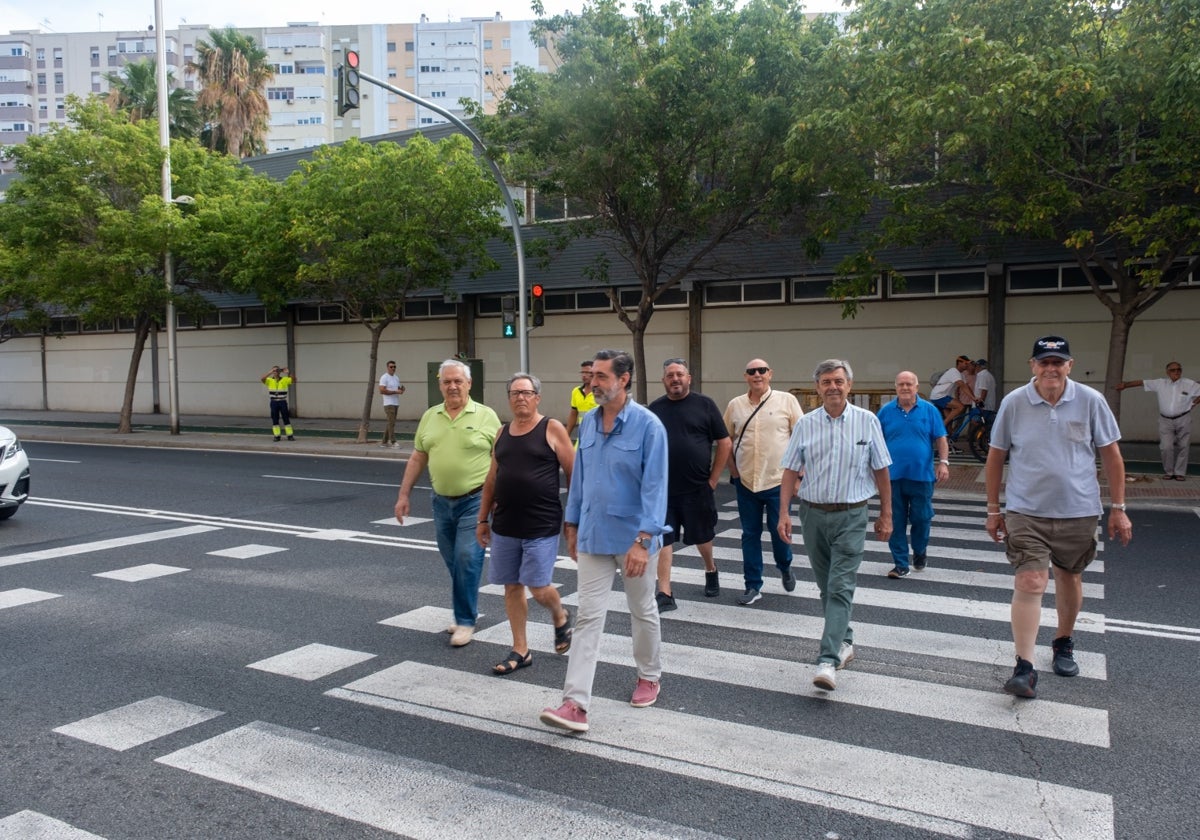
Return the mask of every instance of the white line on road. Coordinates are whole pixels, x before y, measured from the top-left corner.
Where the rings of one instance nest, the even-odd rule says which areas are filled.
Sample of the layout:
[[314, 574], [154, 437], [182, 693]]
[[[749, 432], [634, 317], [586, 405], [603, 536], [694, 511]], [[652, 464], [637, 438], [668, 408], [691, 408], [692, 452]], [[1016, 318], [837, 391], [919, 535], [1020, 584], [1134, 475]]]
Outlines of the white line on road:
[[61, 595], [25, 588], [19, 588], [11, 590], [0, 591], [0, 610], [61, 597]]
[[298, 481], [368, 486], [383, 487], [388, 487], [396, 490], [399, 486], [397, 482], [390, 483], [357, 481], [297, 476], [277, 475], [272, 475], [268, 474], [261, 477], [268, 479], [274, 479]]
[[[38, 551], [0, 557], [0, 567], [90, 553], [95, 551], [118, 548], [204, 533], [219, 529], [213, 526], [195, 525], [167, 530], [72, 545]], [[30, 501], [35, 504], [43, 500]]]
[[100, 836], [74, 827], [62, 821], [31, 810], [24, 810], [0, 819], [0, 840], [105, 840]]
[[55, 728], [55, 732], [117, 751], [123, 751], [217, 717], [225, 713], [162, 696], [155, 696]]

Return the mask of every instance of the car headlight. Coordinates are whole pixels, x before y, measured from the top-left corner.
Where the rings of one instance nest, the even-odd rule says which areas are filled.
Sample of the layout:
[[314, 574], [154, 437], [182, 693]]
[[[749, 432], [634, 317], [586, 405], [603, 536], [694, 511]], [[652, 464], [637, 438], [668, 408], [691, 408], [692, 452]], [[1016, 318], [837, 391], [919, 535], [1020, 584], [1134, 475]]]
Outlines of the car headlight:
[[19, 451], [21, 451], [21, 445], [19, 439], [16, 439], [4, 449], [2, 457], [0, 461], [5, 461], [16, 456]]

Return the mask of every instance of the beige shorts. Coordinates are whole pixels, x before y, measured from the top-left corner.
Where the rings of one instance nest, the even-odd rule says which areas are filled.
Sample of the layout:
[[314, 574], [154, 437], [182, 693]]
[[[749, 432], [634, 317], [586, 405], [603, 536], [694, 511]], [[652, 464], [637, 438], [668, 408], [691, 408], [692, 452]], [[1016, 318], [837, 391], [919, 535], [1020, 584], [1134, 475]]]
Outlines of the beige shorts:
[[1007, 558], [1016, 571], [1029, 570], [1049, 570], [1051, 565], [1074, 574], [1081, 574], [1096, 556], [1096, 533], [1098, 516], [1060, 519], [1036, 517], [1009, 511], [1005, 518], [1007, 530], [1006, 547]]

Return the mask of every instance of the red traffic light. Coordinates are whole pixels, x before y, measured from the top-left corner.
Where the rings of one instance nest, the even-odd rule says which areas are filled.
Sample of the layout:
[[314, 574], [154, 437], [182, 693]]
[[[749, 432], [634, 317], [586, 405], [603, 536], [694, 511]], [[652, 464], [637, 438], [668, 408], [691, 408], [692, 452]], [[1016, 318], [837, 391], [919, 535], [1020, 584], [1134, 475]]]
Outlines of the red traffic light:
[[345, 54], [345, 65], [350, 68], [354, 69], [358, 69], [359, 65], [359, 55], [357, 51], [349, 50]]
[[542, 284], [533, 284], [531, 289], [531, 293], [534, 298], [541, 298], [544, 294], [544, 288]]

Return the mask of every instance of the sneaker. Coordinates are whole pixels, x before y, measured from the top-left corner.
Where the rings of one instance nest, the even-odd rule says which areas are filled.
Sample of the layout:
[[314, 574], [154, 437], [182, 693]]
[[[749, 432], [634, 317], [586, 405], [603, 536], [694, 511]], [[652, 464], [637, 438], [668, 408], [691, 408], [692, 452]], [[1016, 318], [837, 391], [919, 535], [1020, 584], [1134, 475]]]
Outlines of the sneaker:
[[391, 448], [392, 444], [389, 443], [385, 441], [386, 442], [381, 442], [379, 445], [380, 448]]
[[546, 708], [541, 712], [539, 718], [542, 723], [548, 726], [574, 732], [586, 732], [589, 728], [586, 711], [571, 701], [566, 701], [556, 709]]
[[450, 640], [450, 645], [456, 647], [461, 647], [469, 644], [473, 637], [475, 627], [463, 625], [458, 627], [452, 632]]
[[818, 665], [816, 673], [813, 679], [814, 686], [829, 691], [836, 690], [836, 666], [831, 662], [822, 661]]
[[658, 609], [660, 613], [677, 609], [676, 601], [672, 595], [659, 591], [657, 591], [655, 597]]
[[844, 641], [840, 647], [839, 654], [840, 660], [836, 667], [840, 670], [846, 667], [855, 657], [855, 651], [853, 645]]
[[736, 599], [738, 605], [748, 606], [753, 604], [760, 600], [762, 596], [759, 589], [751, 588], [747, 588], [743, 594]]
[[277, 442], [281, 441], [281, 437], [277, 435], [272, 439], [276, 442]]
[[660, 683], [639, 678], [630, 701], [631, 706], [640, 708], [651, 706], [657, 701], [660, 689]]
[[913, 554], [912, 567], [915, 571], [923, 571], [926, 567], [926, 554]]
[[705, 597], [716, 597], [720, 594], [719, 575], [718, 571], [709, 572], [705, 571], [705, 584], [704, 593]]
[[1079, 675], [1079, 668], [1073, 657], [1073, 639], [1070, 635], [1054, 639], [1052, 644], [1053, 654], [1053, 670], [1058, 676], [1071, 677]]
[[1031, 662], [1017, 657], [1017, 663], [1012, 676], [1004, 684], [1004, 691], [1019, 697], [1030, 698], [1035, 698], [1038, 675]]
[[910, 570], [906, 568], [895, 567], [887, 573], [887, 577], [894, 579], [898, 579], [908, 575]]
[[796, 587], [796, 580], [790, 568], [781, 569], [782, 584], [785, 591], [790, 592], [794, 591]]
[[293, 435], [288, 435], [287, 438], [287, 440], [292, 441], [296, 440], [295, 439]]

